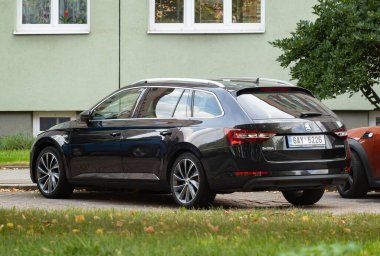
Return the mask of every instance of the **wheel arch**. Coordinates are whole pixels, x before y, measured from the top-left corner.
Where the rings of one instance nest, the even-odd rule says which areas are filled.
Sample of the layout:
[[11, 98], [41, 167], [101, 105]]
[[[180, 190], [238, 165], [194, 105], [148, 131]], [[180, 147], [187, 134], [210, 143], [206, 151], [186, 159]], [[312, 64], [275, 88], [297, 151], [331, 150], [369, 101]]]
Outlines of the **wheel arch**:
[[[202, 160], [202, 154], [200, 150], [196, 147], [190, 143], [187, 143], [183, 142], [185, 143], [180, 143], [175, 146], [170, 152], [168, 155], [166, 163], [163, 168], [164, 172], [164, 177], [169, 184], [170, 182], [170, 172], [173, 165], [176, 159], [182, 154], [187, 153], [191, 153], [195, 155], [195, 156], [199, 158], [203, 166], [203, 168], [206, 168]], [[207, 174], [206, 177], [207, 179]]]
[[360, 159], [363, 165], [365, 172], [366, 177], [369, 185], [372, 186], [373, 182], [372, 177], [372, 170], [367, 154], [361, 144], [357, 141], [353, 139], [348, 139], [350, 149], [356, 153]]
[[57, 141], [51, 138], [47, 137], [45, 137], [36, 142], [33, 148], [30, 161], [30, 175], [33, 182], [36, 183], [36, 177], [35, 168], [38, 156], [44, 148], [51, 146], [58, 150], [59, 153], [62, 158], [63, 163], [65, 172], [66, 172], [66, 177], [68, 177], [68, 169], [66, 163], [65, 156], [63, 150]]

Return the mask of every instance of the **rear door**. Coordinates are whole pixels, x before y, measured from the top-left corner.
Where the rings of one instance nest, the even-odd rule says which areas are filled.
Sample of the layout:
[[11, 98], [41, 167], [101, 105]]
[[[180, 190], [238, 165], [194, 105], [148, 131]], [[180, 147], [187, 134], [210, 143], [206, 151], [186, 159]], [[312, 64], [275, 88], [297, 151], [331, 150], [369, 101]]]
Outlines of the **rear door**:
[[187, 115], [187, 109], [186, 105], [190, 96], [190, 91], [180, 88], [154, 87], [149, 89], [140, 103], [134, 117], [128, 121], [128, 129], [124, 130], [123, 135], [122, 147], [123, 157], [123, 170], [132, 179], [150, 179], [154, 180], [160, 177], [164, 159], [169, 147], [174, 143], [180, 127], [182, 126], [184, 121], [183, 117]]
[[237, 100], [254, 122], [251, 124], [242, 125], [241, 128], [263, 132], [270, 132], [277, 135], [272, 139], [265, 141], [262, 145], [262, 150], [264, 158], [268, 161], [275, 162], [320, 160], [335, 159], [339, 158], [344, 159], [346, 155], [344, 135], [345, 135], [345, 129], [343, 124], [332, 111], [331, 111], [311, 95], [303, 90], [297, 90], [297, 88], [261, 88], [253, 90], [246, 90], [237, 95]]

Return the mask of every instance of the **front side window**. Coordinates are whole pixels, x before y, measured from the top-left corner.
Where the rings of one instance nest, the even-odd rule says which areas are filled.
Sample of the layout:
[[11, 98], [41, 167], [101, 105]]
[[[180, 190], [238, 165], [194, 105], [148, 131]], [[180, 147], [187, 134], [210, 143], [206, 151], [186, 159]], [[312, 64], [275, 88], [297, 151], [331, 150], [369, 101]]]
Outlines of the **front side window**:
[[144, 89], [133, 89], [125, 90], [114, 95], [113, 95], [94, 108], [91, 115], [92, 120], [96, 120], [119, 119], [125, 119], [131, 117], [136, 104], [139, 97], [143, 90]]
[[150, 0], [150, 25], [149, 32], [152, 33], [263, 33], [265, 30], [265, 0]]
[[89, 33], [89, 10], [90, 0], [17, 0], [17, 29], [16, 33], [45, 34], [76, 33]]
[[170, 118], [172, 117], [184, 90], [183, 89], [165, 88], [151, 88], [141, 103], [140, 110], [137, 117], [140, 118]]

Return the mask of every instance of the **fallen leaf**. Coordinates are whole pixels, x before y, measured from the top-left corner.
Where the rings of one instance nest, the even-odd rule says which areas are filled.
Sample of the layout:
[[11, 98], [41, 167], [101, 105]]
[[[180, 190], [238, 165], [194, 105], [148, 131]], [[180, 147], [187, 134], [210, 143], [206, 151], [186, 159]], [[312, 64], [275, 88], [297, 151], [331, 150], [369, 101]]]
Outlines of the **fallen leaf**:
[[302, 221], [304, 222], [308, 222], [310, 220], [308, 216], [304, 215], [306, 216], [302, 216]]
[[209, 229], [212, 233], [216, 233], [219, 232], [219, 226], [214, 226], [210, 223], [207, 224]]
[[99, 228], [99, 229], [96, 230], [96, 235], [103, 235], [104, 234], [104, 230]]
[[76, 215], [75, 218], [75, 222], [78, 223], [85, 221], [85, 219], [84, 215]]
[[80, 229], [73, 229], [72, 232], [76, 234], [80, 233]]
[[351, 229], [347, 228], [344, 228], [343, 231], [348, 234], [352, 233], [351, 232]]
[[155, 231], [153, 226], [147, 226], [149, 227], [144, 227], [144, 231], [147, 233], [154, 233]]
[[262, 220], [266, 222], [269, 220], [265, 217], [261, 217]]
[[95, 220], [99, 220], [102, 219], [98, 216], [94, 216], [93, 219]]
[[122, 227], [123, 226], [123, 222], [121, 221], [116, 221], [115, 225], [118, 227]]
[[0, 231], [4, 228], [4, 224], [3, 224], [1, 225], [0, 226]]
[[14, 228], [14, 224], [12, 223], [7, 223], [6, 225], [8, 229], [13, 229]]

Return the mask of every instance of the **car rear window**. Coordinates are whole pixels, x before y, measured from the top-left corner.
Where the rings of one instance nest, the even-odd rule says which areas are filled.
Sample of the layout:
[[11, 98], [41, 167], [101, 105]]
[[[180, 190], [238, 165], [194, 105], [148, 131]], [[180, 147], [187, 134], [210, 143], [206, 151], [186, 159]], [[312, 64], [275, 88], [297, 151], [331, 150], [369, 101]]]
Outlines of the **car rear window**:
[[250, 117], [254, 119], [283, 118], [295, 118], [311, 116], [328, 116], [333, 114], [328, 108], [312, 96], [302, 92], [292, 91], [273, 91], [267, 92], [259, 91], [257, 92], [250, 92], [244, 93], [238, 96], [237, 99], [240, 104]]

